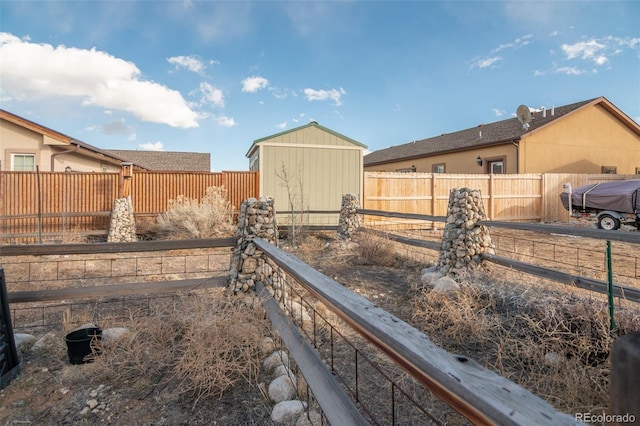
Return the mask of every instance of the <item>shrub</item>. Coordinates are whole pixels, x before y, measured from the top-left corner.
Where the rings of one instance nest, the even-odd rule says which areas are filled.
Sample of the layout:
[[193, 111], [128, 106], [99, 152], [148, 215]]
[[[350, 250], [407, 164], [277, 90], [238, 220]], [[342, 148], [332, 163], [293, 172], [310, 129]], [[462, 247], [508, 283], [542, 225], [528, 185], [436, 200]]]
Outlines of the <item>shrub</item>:
[[98, 374], [126, 383], [132, 383], [142, 391], [148, 388], [168, 391], [167, 386], [175, 379], [178, 384], [173, 392], [194, 397], [196, 402], [201, 398], [209, 396], [221, 397], [223, 393], [238, 383], [255, 384], [260, 371], [261, 362], [260, 343], [268, 332], [268, 323], [262, 311], [225, 296], [192, 295], [180, 297], [173, 303], [168, 303], [158, 308], [154, 315], [141, 317], [132, 314], [128, 333], [103, 347], [101, 356], [97, 358]]
[[233, 209], [226, 197], [226, 190], [221, 187], [209, 187], [200, 202], [195, 199], [191, 199], [181, 195], [169, 201], [169, 210], [157, 217], [157, 224], [150, 226], [149, 232], [155, 239], [184, 239], [213, 238], [233, 235], [234, 230], [233, 221]]

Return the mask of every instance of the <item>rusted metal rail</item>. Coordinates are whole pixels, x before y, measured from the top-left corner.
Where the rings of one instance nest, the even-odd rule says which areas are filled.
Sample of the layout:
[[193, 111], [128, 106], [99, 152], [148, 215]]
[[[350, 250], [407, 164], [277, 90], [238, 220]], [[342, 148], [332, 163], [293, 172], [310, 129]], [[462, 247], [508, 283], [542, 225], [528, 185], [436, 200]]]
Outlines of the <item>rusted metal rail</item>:
[[253, 240], [257, 247], [264, 251], [278, 266], [295, 279], [339, 317], [439, 397], [475, 424], [494, 425], [548, 424], [563, 425], [576, 425], [575, 419], [569, 415], [557, 412], [552, 406], [530, 392], [497, 374], [488, 370], [469, 358], [450, 354], [430, 341], [426, 335], [403, 321], [371, 303], [365, 298], [350, 291], [330, 278], [315, 270], [297, 258], [259, 238]]

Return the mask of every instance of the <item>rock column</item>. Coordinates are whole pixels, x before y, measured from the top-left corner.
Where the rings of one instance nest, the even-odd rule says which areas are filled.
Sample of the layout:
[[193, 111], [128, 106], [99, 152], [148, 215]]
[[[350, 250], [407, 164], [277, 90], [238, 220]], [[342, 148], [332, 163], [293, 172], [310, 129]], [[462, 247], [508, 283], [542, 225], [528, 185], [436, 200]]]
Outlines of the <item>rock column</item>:
[[277, 246], [278, 234], [275, 216], [274, 200], [270, 197], [260, 197], [259, 199], [249, 198], [242, 203], [238, 219], [238, 225], [236, 233], [236, 244], [232, 253], [228, 277], [228, 290], [234, 294], [255, 290], [255, 282], [259, 281], [273, 293], [272, 285], [277, 274], [277, 265], [253, 244], [253, 239], [257, 237], [262, 238]]
[[135, 219], [131, 200], [131, 196], [123, 198], [115, 199], [114, 206], [111, 215], [110, 226], [107, 241], [110, 242], [132, 242], [137, 240]]
[[356, 231], [362, 226], [362, 217], [356, 212], [360, 207], [359, 198], [353, 194], [345, 194], [342, 199], [338, 229], [338, 237], [343, 240], [347, 240], [351, 238]]
[[495, 253], [493, 244], [486, 226], [479, 224], [479, 221], [487, 219], [484, 208], [480, 191], [464, 188], [452, 190], [449, 198], [447, 222], [444, 229], [440, 254], [437, 268], [442, 274], [455, 278], [468, 278], [469, 273], [482, 265], [482, 255], [486, 253], [491, 254]]

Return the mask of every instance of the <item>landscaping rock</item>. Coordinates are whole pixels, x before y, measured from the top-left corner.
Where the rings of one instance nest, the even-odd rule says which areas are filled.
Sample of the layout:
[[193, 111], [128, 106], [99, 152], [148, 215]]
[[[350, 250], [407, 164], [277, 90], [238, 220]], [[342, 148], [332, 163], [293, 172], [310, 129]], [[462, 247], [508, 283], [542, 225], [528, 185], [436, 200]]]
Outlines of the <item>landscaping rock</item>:
[[307, 406], [307, 403], [297, 400], [288, 400], [280, 402], [274, 406], [271, 416], [272, 421], [277, 424], [289, 424], [299, 416], [303, 413]]

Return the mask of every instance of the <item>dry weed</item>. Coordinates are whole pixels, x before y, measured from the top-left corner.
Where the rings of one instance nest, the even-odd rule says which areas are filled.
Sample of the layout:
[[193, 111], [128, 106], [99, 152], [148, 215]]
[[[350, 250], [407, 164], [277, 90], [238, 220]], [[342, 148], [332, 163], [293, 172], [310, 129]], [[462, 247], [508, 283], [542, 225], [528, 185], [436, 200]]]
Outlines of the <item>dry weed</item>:
[[239, 382], [250, 384], [257, 379], [261, 362], [259, 351], [259, 343], [267, 333], [267, 323], [263, 316], [253, 308], [224, 297], [184, 296], [165, 306], [152, 316], [138, 316], [132, 313], [128, 326], [129, 332], [112, 342], [103, 343], [102, 354], [96, 362], [101, 365], [101, 374], [125, 383], [132, 383], [140, 391], [151, 392], [157, 388], [163, 388], [171, 383], [179, 383], [173, 392], [195, 397], [196, 401], [207, 396], [221, 397], [224, 392]]
[[[447, 295], [429, 291], [424, 292], [415, 299], [414, 322], [438, 344], [447, 350], [464, 354], [476, 359], [505, 377], [525, 387], [551, 403], [558, 409], [567, 412], [593, 412], [607, 405], [607, 391], [609, 376], [609, 352], [615, 338], [609, 330], [608, 308], [606, 302], [580, 297], [570, 294], [546, 291], [530, 291], [530, 287], [496, 282], [488, 283], [479, 281], [474, 284], [463, 285], [458, 292]], [[636, 311], [621, 309], [616, 312], [617, 334], [621, 335], [640, 330], [640, 322]]]
[[394, 250], [389, 240], [374, 235], [359, 233], [354, 239], [358, 246], [357, 251], [353, 260], [354, 264], [364, 265], [393, 266], [398, 263], [398, 259]]
[[226, 197], [226, 190], [221, 187], [209, 187], [201, 201], [181, 196], [169, 202], [169, 210], [158, 217], [155, 225], [148, 226], [149, 233], [156, 239], [182, 239], [213, 238], [233, 235], [235, 229], [233, 223], [233, 212], [232, 207]]

